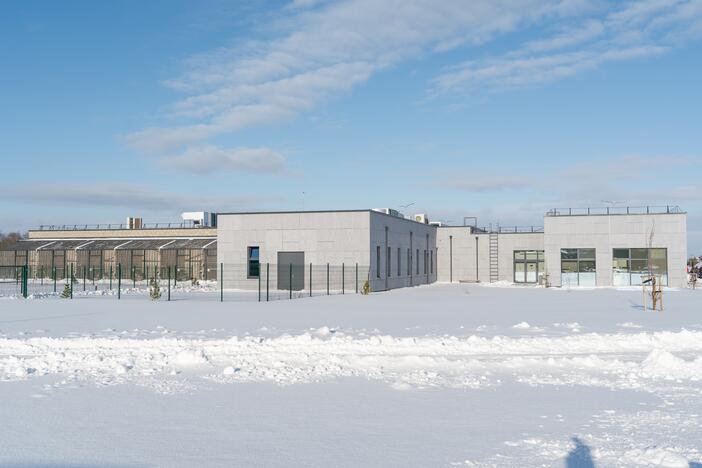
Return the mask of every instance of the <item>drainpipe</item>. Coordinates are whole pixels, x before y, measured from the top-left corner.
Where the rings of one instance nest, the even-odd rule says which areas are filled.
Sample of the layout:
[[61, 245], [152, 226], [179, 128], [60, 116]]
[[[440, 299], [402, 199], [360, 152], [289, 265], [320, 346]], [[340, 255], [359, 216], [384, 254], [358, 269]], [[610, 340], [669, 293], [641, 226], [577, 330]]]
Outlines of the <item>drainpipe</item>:
[[452, 276], [452, 242], [453, 236], [449, 236], [450, 244], [450, 283], [454, 282], [453, 281]]
[[476, 245], [476, 283], [479, 282], [479, 256], [479, 248], [478, 250], [479, 244], [479, 237], [475, 235]]
[[384, 254], [385, 260], [385, 290], [387, 291], [389, 288], [389, 283], [388, 276], [390, 267], [389, 263], [388, 252], [388, 240], [389, 230], [388, 226], [385, 226], [385, 250]]

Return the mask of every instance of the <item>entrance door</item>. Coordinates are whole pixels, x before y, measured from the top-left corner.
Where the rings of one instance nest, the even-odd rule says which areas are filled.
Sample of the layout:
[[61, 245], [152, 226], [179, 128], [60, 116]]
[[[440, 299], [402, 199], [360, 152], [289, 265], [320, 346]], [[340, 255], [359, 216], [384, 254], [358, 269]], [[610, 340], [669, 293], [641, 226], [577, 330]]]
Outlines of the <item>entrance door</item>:
[[278, 265], [277, 270], [278, 282], [278, 290], [288, 290], [299, 291], [304, 289], [304, 252], [278, 252]]

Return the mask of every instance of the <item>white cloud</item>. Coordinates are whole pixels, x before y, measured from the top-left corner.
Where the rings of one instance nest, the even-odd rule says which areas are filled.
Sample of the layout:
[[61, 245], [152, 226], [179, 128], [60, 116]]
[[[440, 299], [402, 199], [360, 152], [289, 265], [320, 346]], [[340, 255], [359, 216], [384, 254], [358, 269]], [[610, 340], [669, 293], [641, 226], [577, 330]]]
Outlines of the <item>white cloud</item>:
[[500, 56], [471, 61], [448, 67], [434, 79], [430, 95], [465, 93], [486, 90], [504, 90], [539, 85], [568, 77], [587, 70], [595, 69], [605, 63], [630, 60], [662, 54], [680, 45], [682, 41], [695, 36], [702, 21], [702, 2], [681, 0], [648, 0], [618, 4], [619, 8], [609, 12], [599, 19], [587, 18], [574, 25], [570, 25], [554, 36], [530, 41], [515, 50], [509, 51]]
[[335, 2], [311, 0], [293, 0], [266, 24], [271, 24], [258, 38], [237, 42], [187, 58], [182, 76], [167, 80], [166, 85], [186, 95], [172, 104], [163, 120], [179, 122], [137, 131], [125, 137], [127, 144], [144, 152], [172, 153], [219, 135], [293, 119], [340, 95], [347, 94], [376, 74], [404, 62], [462, 47], [469, 51], [495, 38], [530, 27], [530, 40], [505, 54], [466, 61], [446, 68], [431, 82], [430, 96], [500, 89], [510, 89], [538, 85], [561, 79], [614, 62], [629, 60], [661, 54], [702, 33], [702, 2], [698, 0], [649, 0], [626, 2], [591, 2], [583, 0], [406, 0], [346, 0]]
[[437, 186], [463, 191], [475, 193], [496, 192], [510, 190], [516, 190], [537, 187], [538, 181], [522, 177], [500, 176], [494, 176], [482, 174], [479, 177], [473, 176], [463, 179], [454, 179], [443, 182]]
[[284, 10], [289, 16], [277, 24], [283, 32], [272, 38], [235, 44], [193, 57], [187, 61], [189, 67], [181, 77], [166, 82], [169, 86], [191, 94], [173, 105], [172, 117], [190, 119], [190, 123], [174, 126], [151, 128], [126, 136], [127, 144], [144, 151], [157, 152], [169, 151], [219, 134], [237, 131], [247, 127], [290, 119], [368, 80], [373, 74], [406, 60], [468, 44], [481, 44], [497, 36], [543, 20], [573, 13], [584, 7], [577, 2], [558, 0], [472, 0], [446, 0], [439, 2], [431, 0], [347, 0], [314, 6], [312, 2], [298, 2], [300, 6], [313, 6], [309, 8]]
[[204, 209], [216, 211], [218, 210], [235, 211], [251, 209], [275, 200], [274, 198], [222, 195], [224, 196], [206, 196], [190, 193], [161, 191], [142, 185], [122, 183], [108, 183], [89, 185], [74, 185], [37, 183], [3, 187], [3, 197], [5, 201], [12, 200], [16, 203], [34, 203], [67, 206], [108, 207], [122, 207], [131, 210], [149, 210], [161, 213]]
[[230, 172], [279, 173], [285, 170], [286, 164], [285, 158], [280, 154], [268, 148], [244, 148], [224, 149], [209, 145], [190, 147], [180, 155], [160, 159], [161, 164], [167, 167], [199, 174]]

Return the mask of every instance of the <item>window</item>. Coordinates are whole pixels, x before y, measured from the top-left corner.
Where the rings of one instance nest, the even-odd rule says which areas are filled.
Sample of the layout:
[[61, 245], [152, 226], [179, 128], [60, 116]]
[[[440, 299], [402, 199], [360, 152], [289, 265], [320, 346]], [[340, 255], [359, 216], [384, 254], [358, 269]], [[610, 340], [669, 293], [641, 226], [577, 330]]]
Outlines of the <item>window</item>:
[[398, 277], [401, 276], [401, 248], [398, 247], [397, 250], [397, 275]]
[[653, 275], [659, 276], [662, 284], [668, 286], [667, 263], [667, 249], [663, 248], [633, 248], [631, 249], [613, 249], [613, 285], [617, 286], [640, 285], [643, 278]]
[[514, 283], [538, 283], [545, 272], [544, 263], [544, 251], [531, 250], [527, 251], [522, 250], [513, 252], [514, 278]]
[[387, 254], [386, 261], [386, 276], [389, 277], [391, 276], [391, 248], [387, 246], [386, 251], [386, 256]]
[[247, 278], [258, 278], [260, 275], [260, 259], [259, 257], [260, 251], [258, 246], [247, 247]]
[[561, 284], [564, 286], [596, 286], [596, 253], [595, 249], [589, 248], [582, 248], [580, 249], [561, 249]]
[[377, 278], [381, 278], [380, 260], [381, 252], [381, 247], [377, 245], [376, 252], [376, 276]]
[[433, 264], [433, 250], [431, 250], [430, 253], [430, 272], [432, 275], [434, 271]]
[[407, 251], [407, 276], [411, 276], [411, 269], [412, 265], [411, 262], [411, 249], [408, 248]]
[[417, 258], [416, 265], [416, 273], [418, 276], [420, 272], [419, 267], [419, 249], [416, 249], [416, 260]]

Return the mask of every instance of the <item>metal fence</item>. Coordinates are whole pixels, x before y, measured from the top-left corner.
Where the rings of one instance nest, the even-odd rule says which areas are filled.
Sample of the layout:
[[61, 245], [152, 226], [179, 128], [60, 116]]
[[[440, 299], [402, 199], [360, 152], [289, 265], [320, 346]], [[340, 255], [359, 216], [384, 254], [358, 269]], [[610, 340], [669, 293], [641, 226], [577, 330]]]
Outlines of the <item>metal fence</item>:
[[264, 301], [310, 297], [324, 295], [361, 293], [365, 283], [369, 281], [369, 267], [356, 264], [349, 265], [345, 264], [283, 264], [263, 263], [255, 266], [246, 265], [221, 264], [219, 274], [220, 292], [222, 301], [241, 299], [252, 296], [251, 300]]
[[119, 300], [127, 297], [151, 299], [151, 292], [156, 284], [160, 292], [160, 300], [171, 300], [204, 299], [224, 301], [267, 301], [300, 298], [324, 295], [360, 293], [369, 279], [369, 267], [356, 264], [324, 265], [306, 264], [257, 264], [253, 265], [231, 264], [219, 264], [216, 268], [212, 266], [211, 277], [216, 279], [206, 281], [193, 278], [190, 268], [170, 267], [122, 268], [121, 263], [110, 269], [84, 267], [78, 268], [71, 264], [64, 268], [34, 268], [30, 266], [18, 266], [0, 267], [0, 297], [35, 297], [53, 296], [74, 299], [99, 296], [112, 297]]

